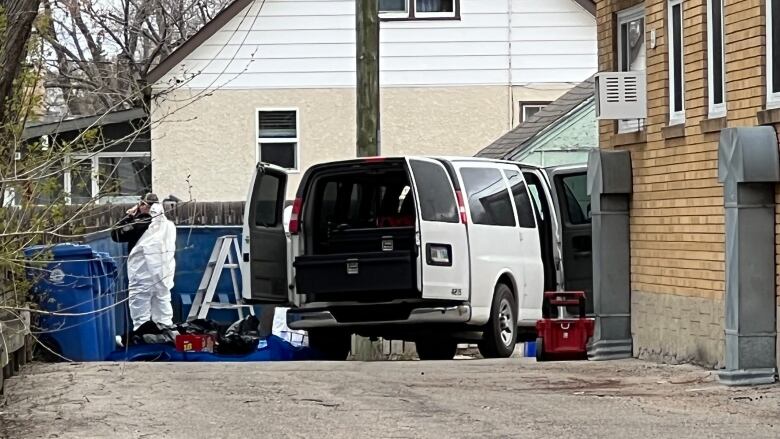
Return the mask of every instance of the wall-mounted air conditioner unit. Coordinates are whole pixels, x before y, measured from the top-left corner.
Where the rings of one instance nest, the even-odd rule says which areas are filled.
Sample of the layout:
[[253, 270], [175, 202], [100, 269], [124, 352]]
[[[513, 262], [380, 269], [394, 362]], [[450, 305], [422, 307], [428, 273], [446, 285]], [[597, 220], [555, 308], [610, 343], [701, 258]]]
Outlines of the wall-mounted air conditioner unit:
[[645, 119], [647, 114], [646, 83], [645, 71], [633, 71], [631, 72], [604, 72], [596, 74], [596, 115], [598, 119], [608, 120]]

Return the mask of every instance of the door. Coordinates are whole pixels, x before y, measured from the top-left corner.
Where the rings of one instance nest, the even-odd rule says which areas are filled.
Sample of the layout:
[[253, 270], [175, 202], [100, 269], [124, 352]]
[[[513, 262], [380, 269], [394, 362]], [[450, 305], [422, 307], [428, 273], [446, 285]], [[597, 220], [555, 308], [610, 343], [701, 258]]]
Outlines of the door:
[[466, 227], [461, 221], [454, 186], [443, 164], [429, 159], [415, 158], [407, 160], [414, 186], [414, 192], [417, 209], [418, 233], [418, 264], [423, 298], [430, 299], [459, 300], [469, 300], [469, 246]]
[[471, 300], [475, 322], [488, 319], [491, 307], [494, 289], [499, 277], [504, 273], [511, 275], [517, 284], [519, 303], [525, 293], [524, 258], [523, 252], [517, 250], [522, 247], [521, 234], [517, 223], [511, 195], [502, 170], [504, 166], [493, 163], [469, 162], [457, 162], [457, 168], [468, 213], [468, 230], [470, 250], [471, 284]]
[[554, 291], [563, 286], [563, 280], [559, 271], [561, 259], [561, 242], [560, 231], [553, 201], [553, 195], [548, 184], [548, 179], [542, 170], [530, 168], [521, 168], [532, 200], [539, 234], [542, 259], [544, 267], [544, 291]]
[[561, 229], [562, 241], [562, 255], [563, 289], [571, 291], [585, 291], [587, 296], [586, 312], [590, 314], [593, 310], [592, 257], [592, 233], [590, 203], [590, 198], [587, 193], [587, 170], [583, 167], [553, 169], [549, 171]]
[[518, 223], [518, 232], [520, 239], [520, 246], [518, 250], [523, 264], [522, 295], [519, 295], [519, 321], [525, 320], [535, 322], [542, 317], [541, 312], [544, 289], [544, 267], [539, 233], [534, 209], [525, 179], [517, 168], [504, 170], [510, 189]]
[[285, 230], [283, 217], [287, 178], [286, 172], [280, 168], [262, 163], [257, 166], [245, 209], [243, 230], [244, 234], [243, 259], [249, 266], [244, 270], [243, 295], [244, 299], [258, 303], [269, 303], [288, 305], [292, 303], [293, 291], [290, 287], [288, 248], [288, 238]]

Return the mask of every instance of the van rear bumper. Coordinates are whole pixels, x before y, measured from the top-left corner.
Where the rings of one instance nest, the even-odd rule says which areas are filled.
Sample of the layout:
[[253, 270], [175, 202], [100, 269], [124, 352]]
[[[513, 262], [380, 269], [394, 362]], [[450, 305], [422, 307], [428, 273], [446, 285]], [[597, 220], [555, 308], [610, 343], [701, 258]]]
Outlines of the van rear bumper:
[[[382, 318], [371, 320], [372, 310], [367, 307], [362, 311], [367, 319], [356, 319], [352, 318], [339, 320], [337, 316], [341, 314], [335, 310], [319, 308], [309, 309], [292, 309], [287, 312], [287, 324], [292, 329], [306, 329], [332, 327], [369, 326], [384, 325], [428, 324], [453, 323], [467, 323], [471, 317], [471, 307], [467, 304], [458, 304], [456, 305], [430, 306], [413, 307], [403, 318], [394, 319]], [[377, 309], [381, 305], [373, 305], [372, 308]]]

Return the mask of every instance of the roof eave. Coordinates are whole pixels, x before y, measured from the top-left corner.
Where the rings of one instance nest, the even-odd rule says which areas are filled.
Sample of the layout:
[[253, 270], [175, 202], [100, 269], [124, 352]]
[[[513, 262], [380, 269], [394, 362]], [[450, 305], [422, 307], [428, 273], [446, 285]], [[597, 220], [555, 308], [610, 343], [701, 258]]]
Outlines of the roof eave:
[[596, 17], [597, 12], [596, 11], [596, 1], [594, 0], [573, 0], [594, 17]]
[[117, 111], [91, 116], [87, 116], [28, 127], [24, 129], [22, 136], [22, 140], [27, 140], [46, 135], [86, 129], [95, 127], [127, 122], [144, 118], [148, 116], [147, 112], [141, 108], [132, 108], [132, 109]]
[[236, 0], [221, 11], [210, 21], [202, 28], [164, 59], [147, 74], [147, 83], [152, 85], [162, 78], [209, 38], [215, 34], [241, 11], [250, 5], [255, 0]]

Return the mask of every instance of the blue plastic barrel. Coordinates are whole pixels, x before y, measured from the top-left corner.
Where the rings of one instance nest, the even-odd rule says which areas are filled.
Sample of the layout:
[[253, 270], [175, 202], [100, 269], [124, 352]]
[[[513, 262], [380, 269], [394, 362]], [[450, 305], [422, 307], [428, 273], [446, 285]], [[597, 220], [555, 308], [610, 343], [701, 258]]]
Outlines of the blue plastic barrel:
[[110, 295], [101, 294], [104, 286], [101, 282], [102, 263], [95, 263], [99, 258], [89, 246], [73, 244], [59, 244], [55, 246], [37, 246], [26, 249], [25, 254], [31, 261], [28, 265], [28, 275], [35, 284], [34, 289], [40, 308], [45, 311], [76, 314], [72, 316], [52, 315], [42, 315], [39, 321], [40, 338], [60, 354], [68, 359], [76, 361], [103, 361], [113, 349], [113, 331], [103, 314], [94, 312], [109, 305], [113, 302]]
[[523, 356], [526, 357], [535, 357], [536, 355], [536, 343], [534, 342], [525, 342], [523, 348]]

